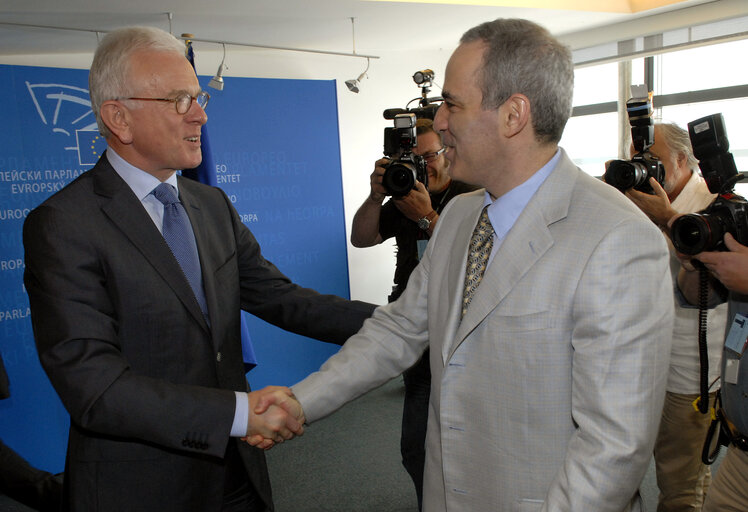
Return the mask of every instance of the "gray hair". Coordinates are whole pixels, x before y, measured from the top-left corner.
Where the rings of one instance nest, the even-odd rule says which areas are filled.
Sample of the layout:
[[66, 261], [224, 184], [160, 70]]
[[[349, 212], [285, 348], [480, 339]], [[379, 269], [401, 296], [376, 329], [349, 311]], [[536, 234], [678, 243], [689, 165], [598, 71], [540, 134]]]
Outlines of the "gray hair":
[[558, 41], [544, 28], [530, 21], [519, 19], [497, 19], [477, 26], [467, 31], [461, 38], [461, 43], [483, 41], [487, 46], [483, 59], [483, 66], [480, 72], [480, 84], [483, 95], [482, 105], [484, 109], [494, 109], [499, 107], [514, 93], [524, 94], [530, 100], [533, 127], [537, 140], [546, 143], [555, 143], [560, 140], [566, 123], [571, 114], [574, 78], [573, 62], [569, 48]]
[[[694, 171], [698, 171], [698, 162], [693, 153], [688, 131], [673, 123], [669, 123], [655, 122], [655, 128], [660, 139], [659, 142], [663, 143], [668, 147], [670, 151], [676, 155], [682, 155], [686, 157], [688, 168]], [[655, 141], [659, 141], [656, 135]]]
[[184, 56], [185, 48], [184, 43], [165, 31], [154, 27], [128, 27], [111, 31], [100, 41], [94, 56], [89, 75], [89, 92], [91, 100], [91, 106], [96, 118], [100, 133], [105, 137], [109, 137], [111, 133], [101, 119], [100, 110], [104, 101], [131, 96], [136, 92], [132, 90], [133, 85], [129, 81], [130, 60], [133, 54], [142, 50], [148, 50], [179, 53]]

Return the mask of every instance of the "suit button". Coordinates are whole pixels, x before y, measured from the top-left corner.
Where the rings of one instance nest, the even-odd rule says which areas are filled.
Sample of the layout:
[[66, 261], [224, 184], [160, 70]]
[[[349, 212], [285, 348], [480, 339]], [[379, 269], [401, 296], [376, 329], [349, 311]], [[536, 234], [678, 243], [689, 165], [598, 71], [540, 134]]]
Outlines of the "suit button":
[[222, 355], [221, 352], [218, 352], [216, 356], [216, 361], [220, 363], [222, 359]]

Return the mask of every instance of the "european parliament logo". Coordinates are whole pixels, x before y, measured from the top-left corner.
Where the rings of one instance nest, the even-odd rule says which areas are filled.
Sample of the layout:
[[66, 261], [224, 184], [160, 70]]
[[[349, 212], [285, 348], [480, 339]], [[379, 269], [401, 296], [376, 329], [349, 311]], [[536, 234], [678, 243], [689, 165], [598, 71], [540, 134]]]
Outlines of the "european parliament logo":
[[41, 122], [50, 127], [53, 133], [61, 135], [65, 141], [65, 150], [77, 152], [79, 165], [94, 165], [106, 148], [106, 142], [99, 132], [91, 106], [88, 90], [75, 86], [57, 83], [40, 83], [32, 84], [27, 81], [26, 85]]
[[82, 165], [94, 165], [98, 160], [106, 149], [107, 145], [106, 141], [102, 135], [97, 130], [76, 130], [76, 137], [79, 162]]

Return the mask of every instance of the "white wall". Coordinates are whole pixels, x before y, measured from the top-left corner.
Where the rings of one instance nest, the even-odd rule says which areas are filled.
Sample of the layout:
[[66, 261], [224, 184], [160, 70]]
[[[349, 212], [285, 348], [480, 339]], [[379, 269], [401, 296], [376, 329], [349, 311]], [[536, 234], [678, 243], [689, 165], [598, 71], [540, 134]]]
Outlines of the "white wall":
[[[436, 72], [436, 82], [442, 85], [445, 66], [453, 48], [410, 54], [406, 52], [391, 54], [376, 54], [381, 58], [371, 60], [367, 78], [363, 80], [359, 94], [351, 93], [344, 84], [345, 80], [357, 77], [366, 67], [366, 59], [286, 51], [254, 50], [228, 46], [226, 63], [229, 68], [224, 75], [229, 88], [231, 76], [273, 78], [337, 80], [337, 91], [346, 229], [348, 239], [353, 215], [369, 193], [369, 176], [373, 169], [373, 162], [382, 156], [383, 128], [392, 124], [382, 118], [382, 111], [387, 108], [404, 107], [409, 100], [420, 96], [420, 89], [412, 81], [412, 74], [418, 70], [429, 68]], [[347, 243], [351, 294], [352, 298], [383, 304], [391, 290], [395, 256], [394, 243], [388, 241], [374, 248], [358, 249]], [[88, 69], [92, 58], [91, 54], [0, 56], [0, 64], [62, 67]], [[213, 75], [217, 70], [221, 56], [220, 46], [204, 43], [195, 43], [197, 72], [201, 75]], [[435, 85], [429, 96], [440, 95], [441, 89]], [[92, 39], [92, 53], [96, 43]], [[247, 122], [263, 122], [251, 119]]]

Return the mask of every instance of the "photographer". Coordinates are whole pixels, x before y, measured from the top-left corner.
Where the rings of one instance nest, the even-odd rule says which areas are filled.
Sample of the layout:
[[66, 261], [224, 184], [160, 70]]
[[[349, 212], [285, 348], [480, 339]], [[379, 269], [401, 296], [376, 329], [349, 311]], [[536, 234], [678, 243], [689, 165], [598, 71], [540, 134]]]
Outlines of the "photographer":
[[[704, 503], [703, 512], [729, 511], [742, 512], [748, 509], [748, 458], [746, 437], [748, 433], [748, 364], [741, 364], [741, 354], [725, 347], [722, 362], [721, 393], [722, 412], [727, 424], [722, 426], [730, 432], [730, 443]], [[728, 302], [728, 327], [735, 323], [742, 324], [741, 315], [748, 314], [748, 247], [739, 243], [728, 233], [723, 237], [727, 251], [712, 251], [696, 254], [693, 258], [703, 264], [709, 272], [709, 303]], [[686, 256], [681, 254], [682, 267], [678, 277], [678, 285], [686, 300], [694, 304], [698, 303], [699, 289], [699, 273], [691, 260]], [[741, 335], [744, 342], [747, 336], [736, 327], [728, 329], [727, 337]]]
[[[397, 252], [393, 291], [387, 301], [394, 302], [405, 289], [411, 272], [415, 269], [443, 209], [450, 200], [457, 195], [477, 188], [451, 179], [448, 173], [449, 162], [444, 157], [441, 135], [434, 131], [431, 119], [419, 119], [416, 123], [417, 144], [413, 149], [413, 154], [424, 157], [427, 165], [428, 189], [420, 181], [416, 182], [415, 188], [403, 197], [393, 197], [383, 205], [384, 200], [388, 194], [382, 183], [385, 167], [391, 160], [383, 158], [376, 161], [374, 171], [371, 175], [371, 192], [354, 217], [352, 225], [351, 242], [353, 246], [362, 248], [374, 246], [394, 236], [396, 240]], [[404, 466], [414, 481], [420, 510], [422, 498], [422, 485], [424, 461], [424, 447], [431, 379], [428, 350], [423, 357], [411, 368], [403, 374], [405, 389], [401, 443], [401, 451]]]
[[[701, 451], [711, 420], [710, 416], [696, 411], [691, 405], [700, 393], [700, 366], [698, 341], [699, 325], [699, 310], [681, 304], [676, 293], [672, 347], [665, 402], [654, 451], [657, 481], [660, 492], [657, 512], [691, 510], [700, 511], [711, 480], [710, 468], [701, 461]], [[698, 171], [698, 163], [693, 154], [687, 131], [672, 123], [657, 123], [654, 127], [654, 144], [648, 149], [649, 157], [660, 161], [665, 171], [662, 186], [652, 177], [649, 182], [655, 193], [650, 194], [629, 188], [625, 193], [647, 216], [667, 234], [667, 222], [679, 213], [691, 213], [704, 210], [717, 196], [711, 193]], [[709, 367], [708, 382], [718, 380], [721, 349], [727, 310], [724, 305], [708, 312], [707, 328]], [[681, 265], [670, 240], [666, 235], [671, 255], [671, 269], [675, 280]], [[714, 402], [716, 392], [715, 388], [710, 394], [710, 404]]]

